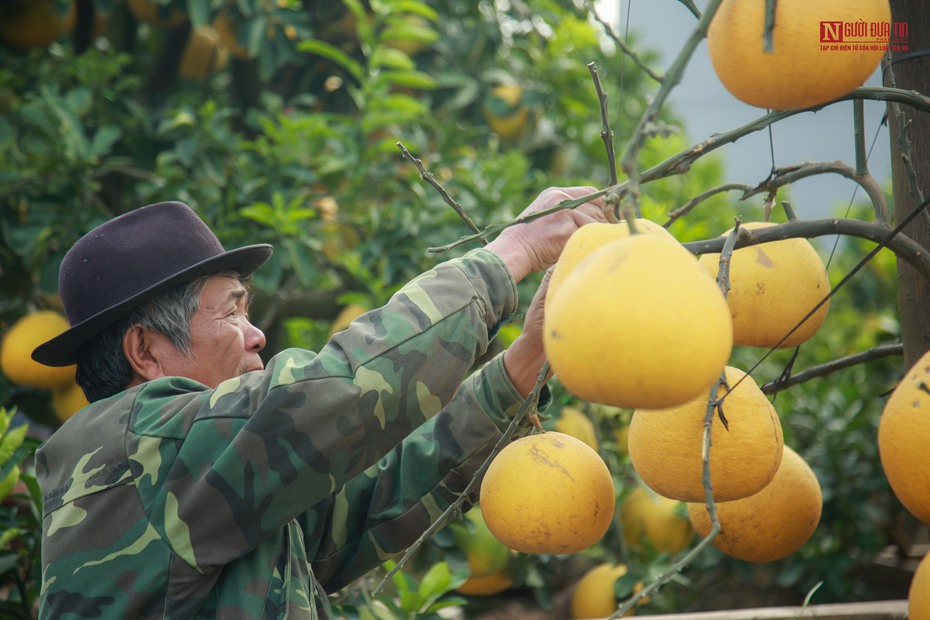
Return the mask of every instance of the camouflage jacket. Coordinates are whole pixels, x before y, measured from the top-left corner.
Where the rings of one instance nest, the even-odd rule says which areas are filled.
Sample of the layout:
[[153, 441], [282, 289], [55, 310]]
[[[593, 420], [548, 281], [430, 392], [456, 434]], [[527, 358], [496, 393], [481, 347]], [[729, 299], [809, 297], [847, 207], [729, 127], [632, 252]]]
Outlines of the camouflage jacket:
[[500, 355], [469, 376], [476, 358], [486, 350], [494, 327], [517, 308], [517, 289], [507, 270], [491, 252], [476, 250], [419, 276], [396, 294], [386, 306], [362, 316], [316, 353], [292, 348], [275, 356], [264, 370], [229, 380], [212, 390], [189, 379], [174, 377], [152, 381], [86, 407], [55, 432], [37, 451], [37, 473], [44, 497], [41, 618], [326, 618], [330, 613], [327, 596], [408, 547], [463, 489], [494, 446], [522, 401], [505, 373]]

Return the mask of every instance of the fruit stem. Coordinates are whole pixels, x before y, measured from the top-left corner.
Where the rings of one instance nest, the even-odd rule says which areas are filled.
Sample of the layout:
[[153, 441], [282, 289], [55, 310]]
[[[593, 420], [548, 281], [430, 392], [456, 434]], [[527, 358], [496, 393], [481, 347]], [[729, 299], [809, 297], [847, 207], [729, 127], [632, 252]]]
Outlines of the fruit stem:
[[716, 278], [716, 284], [720, 288], [725, 300], [730, 292], [730, 282], [729, 278], [730, 262], [737, 240], [748, 238], [748, 234], [745, 230], [741, 228], [741, 219], [736, 216], [734, 227], [727, 236], [720, 254], [718, 265], [718, 272]]
[[773, 40], [774, 28], [776, 24], [775, 17], [777, 0], [766, 0], [763, 42], [763, 51], [770, 53], [774, 52], [774, 44]]

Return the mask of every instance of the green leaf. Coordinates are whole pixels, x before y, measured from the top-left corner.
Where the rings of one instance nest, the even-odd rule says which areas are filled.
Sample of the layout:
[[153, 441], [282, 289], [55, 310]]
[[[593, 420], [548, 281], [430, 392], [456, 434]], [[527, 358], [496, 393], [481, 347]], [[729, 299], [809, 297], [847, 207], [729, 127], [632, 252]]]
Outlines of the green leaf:
[[459, 596], [452, 596], [443, 599], [428, 606], [423, 612], [426, 614], [431, 614], [441, 609], [452, 607], [467, 605], [469, 599]]
[[381, 74], [389, 83], [406, 87], [427, 90], [433, 90], [436, 86], [436, 80], [428, 74], [418, 71], [388, 71]]
[[113, 126], [104, 126], [97, 130], [91, 142], [91, 154], [99, 157], [107, 154], [112, 148], [113, 144], [117, 142], [121, 137], [122, 133], [119, 127]]
[[370, 60], [370, 64], [372, 68], [379, 68], [383, 67], [400, 70], [412, 70], [416, 68], [416, 63], [409, 55], [399, 50], [389, 46], [380, 46], [375, 48]]
[[624, 600], [630, 597], [634, 593], [634, 589], [636, 585], [640, 580], [636, 574], [630, 573], [628, 572], [615, 581], [614, 586], [614, 594], [618, 600]]
[[452, 575], [448, 563], [444, 562], [440, 562], [432, 566], [423, 576], [420, 583], [419, 591], [424, 601], [434, 600], [449, 590], [452, 582]]
[[365, 73], [361, 65], [350, 57], [342, 50], [326, 42], [316, 39], [310, 39], [299, 42], [298, 46], [298, 50], [308, 53], [317, 55], [326, 58], [335, 62], [349, 73], [357, 80], [362, 81]]
[[429, 107], [422, 101], [411, 96], [399, 94], [394, 94], [380, 98], [371, 104], [371, 109], [379, 111], [388, 112], [394, 111], [403, 113], [405, 116], [414, 115], [425, 115], [429, 113]]

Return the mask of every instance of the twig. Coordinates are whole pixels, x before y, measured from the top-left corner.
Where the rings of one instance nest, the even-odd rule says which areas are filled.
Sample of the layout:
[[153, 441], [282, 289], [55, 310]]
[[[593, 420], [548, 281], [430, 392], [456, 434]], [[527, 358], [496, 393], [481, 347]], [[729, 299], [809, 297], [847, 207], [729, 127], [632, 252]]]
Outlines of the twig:
[[706, 200], [720, 193], [739, 190], [745, 193], [751, 190], [751, 186], [743, 183], [728, 183], [712, 188], [693, 198], [684, 205], [674, 210], [668, 214], [668, 219], [663, 225], [666, 229], [674, 222], [688, 213], [701, 203]]
[[489, 465], [501, 450], [510, 442], [518, 427], [525, 417], [532, 414], [531, 409], [535, 411], [542, 388], [546, 383], [550, 368], [548, 360], [542, 365], [535, 384], [529, 395], [523, 402], [504, 433], [482, 465], [475, 471], [466, 487], [446, 509], [420, 536], [405, 552], [398, 562], [384, 577], [372, 592], [373, 597], [377, 595], [396, 572], [400, 570], [420, 546], [430, 537], [445, 526], [449, 518], [459, 513], [463, 504], [478, 485]]
[[867, 170], [864, 174], [860, 174], [852, 167], [841, 161], [832, 162], [808, 162], [773, 169], [766, 179], [754, 187], [744, 193], [741, 199], [745, 199], [762, 192], [773, 193], [781, 186], [787, 185], [804, 178], [822, 174], [838, 174], [854, 181], [862, 187], [869, 197], [874, 209], [876, 221], [886, 225], [890, 223], [889, 213], [884, 191]]
[[764, 24], [763, 47], [763, 52], [774, 52], [774, 29], [776, 25], [776, 6], [777, 0], [765, 0], [765, 15]]
[[613, 132], [610, 127], [607, 102], [609, 98], [604, 91], [594, 62], [587, 65], [593, 80], [598, 98], [602, 125], [600, 135], [605, 146], [609, 171], [609, 185], [616, 185], [618, 182], [618, 176], [616, 160], [616, 155], [613, 143]]
[[679, 2], [685, 6], [692, 14], [696, 18], [700, 19], [701, 15], [700, 11], [694, 3], [690, 0], [679, 0]]
[[854, 366], [890, 356], [903, 354], [903, 344], [898, 342], [880, 345], [864, 351], [830, 361], [826, 363], [810, 367], [798, 373], [770, 381], [761, 386], [762, 392], [768, 395], [773, 395], [783, 390], [816, 378], [820, 378], [841, 370]]
[[[404, 157], [412, 162], [416, 167], [420, 173], [421, 178], [426, 181], [438, 191], [444, 200], [474, 232], [480, 233], [480, 230], [460, 205], [454, 200], [450, 196], [442, 185], [435, 179], [434, 175], [425, 168], [420, 160], [412, 155], [401, 142], [397, 142], [397, 146], [401, 151]], [[479, 236], [479, 240], [485, 245], [489, 242], [485, 239]]]
[[[752, 230], [749, 240], [740, 239], [737, 244], [737, 248], [746, 247], [762, 243], [791, 238], [812, 238], [838, 234], [856, 237], [879, 243], [891, 250], [900, 258], [906, 261], [930, 281], [930, 256], [922, 246], [900, 232], [893, 234], [894, 230], [882, 224], [854, 219], [838, 218], [825, 219], [792, 221]], [[683, 244], [688, 250], [696, 254], [716, 253], [720, 251], [724, 243], [724, 238], [719, 237], [714, 239], [688, 242]]]
[[686, 41], [662, 82], [658, 91], [642, 115], [638, 125], [631, 137], [621, 161], [621, 168], [629, 178], [629, 189], [634, 205], [638, 205], [640, 177], [636, 162], [639, 153], [649, 133], [650, 127], [655, 120], [671, 91], [680, 81], [686, 67], [695, 50], [705, 37], [710, 22], [719, 5], [722, 0], [710, 0], [705, 11], [694, 30]]
[[621, 50], [625, 54], [647, 75], [657, 82], [662, 83], [665, 79], [649, 67], [638, 55], [633, 49], [628, 46], [622, 38], [617, 35], [609, 23], [602, 19], [594, 7], [589, 5], [589, 9], [594, 18], [604, 29], [607, 35]]
[[607, 194], [613, 189], [608, 187], [575, 199], [567, 199], [560, 202], [552, 208], [522, 215], [509, 222], [489, 226], [474, 235], [463, 237], [456, 241], [442, 246], [428, 248], [428, 252], [433, 253], [445, 252], [458, 246], [476, 240], [482, 240], [497, 233], [510, 226], [528, 223], [562, 210], [574, 208]]

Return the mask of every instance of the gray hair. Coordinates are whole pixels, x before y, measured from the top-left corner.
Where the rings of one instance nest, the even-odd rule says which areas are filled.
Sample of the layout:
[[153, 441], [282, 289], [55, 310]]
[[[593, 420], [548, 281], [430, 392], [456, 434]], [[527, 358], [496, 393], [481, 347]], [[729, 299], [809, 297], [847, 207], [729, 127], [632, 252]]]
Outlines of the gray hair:
[[[210, 276], [205, 276], [161, 293], [136, 308], [97, 334], [78, 351], [76, 380], [90, 403], [122, 392], [133, 378], [132, 368], [123, 351], [123, 342], [126, 331], [137, 326], [164, 335], [183, 355], [190, 356], [192, 352], [191, 321], [198, 308], [202, 290]], [[225, 272], [217, 275], [240, 277], [237, 272]]]

